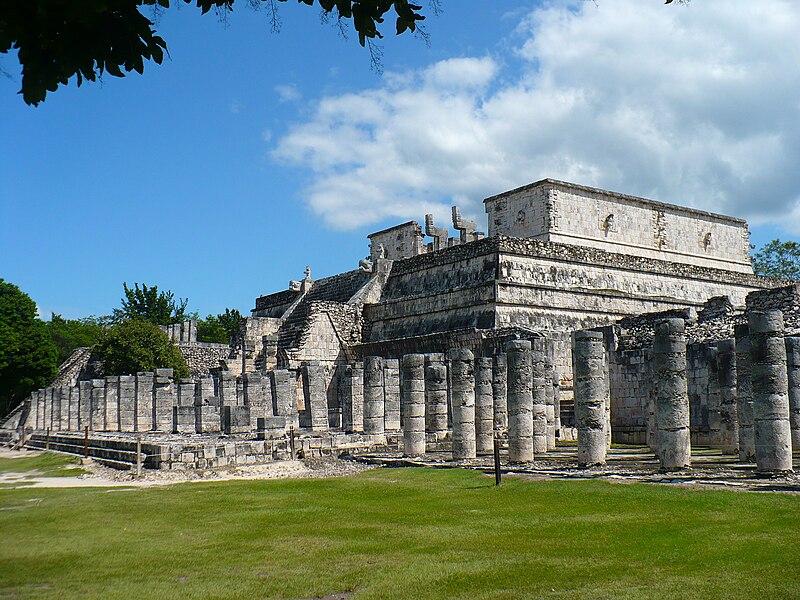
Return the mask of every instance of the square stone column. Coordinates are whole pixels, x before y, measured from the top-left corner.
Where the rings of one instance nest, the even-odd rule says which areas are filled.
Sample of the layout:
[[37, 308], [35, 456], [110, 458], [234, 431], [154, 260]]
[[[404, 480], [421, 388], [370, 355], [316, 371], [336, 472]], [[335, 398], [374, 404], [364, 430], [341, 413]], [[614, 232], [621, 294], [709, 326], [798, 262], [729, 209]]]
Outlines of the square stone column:
[[136, 422], [136, 377], [128, 375], [124, 375], [118, 377], [118, 390], [117, 394], [118, 400], [118, 417], [119, 431], [128, 432], [132, 432], [136, 430], [135, 426]]
[[153, 372], [140, 372], [136, 374], [136, 386], [135, 431], [140, 432], [152, 431], [153, 427], [153, 390], [154, 376]]
[[103, 431], [105, 426], [106, 399], [105, 396], [105, 379], [91, 379], [91, 407], [90, 430], [95, 431]]
[[353, 365], [347, 365], [341, 381], [340, 394], [342, 401], [342, 409], [343, 429], [349, 433], [363, 431], [363, 363], [356, 363]]
[[173, 428], [173, 408], [177, 403], [177, 395], [176, 388], [173, 381], [173, 369], [164, 368], [155, 370], [153, 394], [153, 429], [163, 432], [172, 432]]
[[318, 361], [310, 361], [301, 367], [301, 372], [303, 380], [303, 388], [306, 410], [310, 417], [310, 423], [312, 430], [319, 431], [325, 431], [329, 429], [327, 395], [327, 389], [325, 373], [325, 368], [320, 365]]
[[119, 399], [118, 395], [119, 385], [119, 376], [110, 376], [105, 378], [105, 403], [106, 409], [104, 431], [119, 431]]

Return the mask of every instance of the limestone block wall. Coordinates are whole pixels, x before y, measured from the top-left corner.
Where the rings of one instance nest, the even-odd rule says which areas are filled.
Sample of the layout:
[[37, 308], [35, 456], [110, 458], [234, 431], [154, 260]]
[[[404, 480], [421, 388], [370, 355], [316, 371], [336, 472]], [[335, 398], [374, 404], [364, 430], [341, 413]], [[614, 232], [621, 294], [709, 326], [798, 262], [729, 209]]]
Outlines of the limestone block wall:
[[[370, 256], [373, 261], [379, 258], [385, 258], [391, 260], [413, 257], [428, 251], [423, 242], [423, 236], [422, 229], [416, 221], [410, 221], [405, 223], [368, 235], [370, 242]], [[379, 251], [381, 245], [383, 249], [383, 257]]]
[[648, 415], [652, 408], [653, 392], [652, 350], [648, 348], [612, 353], [612, 359], [609, 363], [609, 378], [611, 406], [612, 435], [616, 443], [647, 444]]
[[489, 235], [501, 234], [597, 248], [617, 253], [656, 258], [678, 263], [719, 268], [752, 274], [749, 256], [749, 235], [746, 222], [740, 219], [584, 186], [553, 180], [545, 180], [484, 200], [489, 220]]
[[208, 375], [212, 369], [219, 368], [222, 362], [229, 356], [231, 349], [227, 344], [222, 344], [199, 342], [195, 342], [190, 344], [179, 344], [178, 348], [185, 360], [192, 376], [198, 376]]

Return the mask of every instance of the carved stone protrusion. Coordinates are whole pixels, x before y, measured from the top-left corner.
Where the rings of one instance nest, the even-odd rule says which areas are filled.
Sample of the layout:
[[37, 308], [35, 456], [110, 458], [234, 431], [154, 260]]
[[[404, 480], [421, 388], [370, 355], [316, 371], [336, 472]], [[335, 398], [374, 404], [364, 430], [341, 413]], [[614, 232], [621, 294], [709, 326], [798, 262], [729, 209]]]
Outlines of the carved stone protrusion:
[[290, 280], [289, 282], [289, 286], [290, 290], [295, 291], [301, 291], [301, 287], [302, 287], [301, 281], [294, 280]]
[[434, 219], [432, 214], [425, 214], [425, 235], [435, 238], [432, 244], [432, 249], [435, 251], [443, 249], [447, 247], [448, 229], [434, 226]]
[[373, 272], [373, 264], [370, 255], [359, 261], [359, 269], [364, 272], [371, 273]]
[[482, 239], [484, 233], [476, 231], [477, 223], [473, 221], [467, 220], [462, 218], [459, 206], [452, 206], [452, 219], [454, 228], [460, 232], [460, 240], [461, 244]]

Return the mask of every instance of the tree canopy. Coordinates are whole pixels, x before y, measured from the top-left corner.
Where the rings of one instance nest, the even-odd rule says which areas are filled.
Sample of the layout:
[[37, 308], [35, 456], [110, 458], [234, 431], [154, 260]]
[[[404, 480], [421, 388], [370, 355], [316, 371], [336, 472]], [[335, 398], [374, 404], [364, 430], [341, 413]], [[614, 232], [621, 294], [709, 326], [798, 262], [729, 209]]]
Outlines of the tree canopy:
[[97, 341], [104, 328], [103, 318], [91, 317], [76, 319], [65, 319], [60, 315], [52, 313], [50, 322], [44, 323], [57, 350], [59, 364], [63, 363], [77, 347], [92, 347]]
[[230, 309], [226, 308], [225, 312], [215, 316], [210, 314], [204, 319], [198, 321], [198, 340], [206, 342], [223, 343], [227, 344], [239, 331], [241, 325], [242, 317], [240, 313], [237, 309]]
[[800, 243], [792, 241], [783, 242], [776, 238], [763, 246], [753, 257], [753, 269], [756, 274], [783, 279], [800, 281]]
[[[44, 100], [48, 91], [53, 92], [75, 74], [79, 87], [84, 80], [94, 81], [105, 73], [119, 77], [132, 70], [142, 74], [147, 60], [160, 64], [167, 49], [166, 41], [158, 35], [153, 21], [140, 11], [149, 7], [155, 16], [172, 5], [192, 4], [204, 14], [214, 9], [218, 12], [233, 11], [235, 0], [90, 0], [79, 2], [72, 0], [5, 0], [0, 5], [0, 54], [16, 49], [22, 69], [22, 84], [20, 92], [28, 105], [35, 105]], [[362, 46], [382, 35], [379, 28], [389, 12], [395, 16], [395, 30], [397, 34], [417, 30], [417, 22], [426, 18], [419, 12], [422, 7], [403, 0], [297, 0], [299, 4], [309, 6], [319, 5], [325, 16], [335, 16], [340, 23], [352, 23]], [[247, 0], [247, 4], [254, 8], [266, 6], [276, 24], [276, 0]], [[439, 6], [435, 0], [431, 6]]]
[[57, 351], [51, 340], [45, 325], [37, 316], [37, 309], [33, 300], [16, 286], [0, 278], [0, 415], [5, 414], [32, 391], [47, 386], [57, 375]]
[[157, 285], [149, 287], [145, 284], [135, 283], [135, 288], [129, 288], [125, 282], [123, 283], [124, 296], [121, 300], [122, 305], [120, 309], [113, 309], [112, 319], [118, 323], [130, 319], [138, 319], [150, 322], [155, 325], [168, 325], [184, 321], [187, 317], [186, 312], [188, 299], [175, 300], [173, 291], [159, 292]]
[[151, 371], [157, 368], [173, 368], [175, 377], [189, 377], [189, 371], [185, 361], [179, 350], [169, 339], [165, 332], [156, 325], [140, 319], [132, 319], [103, 331], [93, 353], [103, 364], [105, 374], [110, 375], [134, 374], [140, 371]]

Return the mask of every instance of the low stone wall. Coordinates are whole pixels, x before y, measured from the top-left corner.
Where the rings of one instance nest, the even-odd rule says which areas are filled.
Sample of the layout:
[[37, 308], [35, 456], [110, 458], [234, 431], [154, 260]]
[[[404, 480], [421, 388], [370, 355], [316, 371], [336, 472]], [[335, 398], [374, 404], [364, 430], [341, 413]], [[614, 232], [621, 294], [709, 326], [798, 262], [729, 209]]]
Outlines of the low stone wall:
[[209, 374], [211, 370], [219, 368], [224, 361], [230, 355], [231, 349], [229, 345], [224, 344], [201, 342], [194, 342], [177, 344], [179, 349], [186, 362], [192, 376], [204, 376]]

